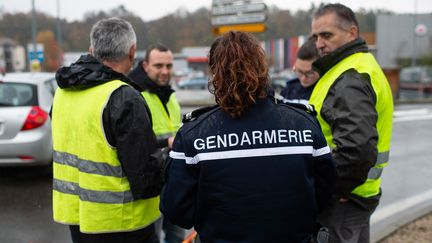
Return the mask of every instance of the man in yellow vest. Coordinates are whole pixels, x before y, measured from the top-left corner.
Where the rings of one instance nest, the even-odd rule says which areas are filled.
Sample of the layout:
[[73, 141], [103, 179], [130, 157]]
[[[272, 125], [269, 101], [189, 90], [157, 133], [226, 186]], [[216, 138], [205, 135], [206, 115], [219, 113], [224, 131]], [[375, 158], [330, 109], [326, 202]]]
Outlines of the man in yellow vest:
[[53, 215], [55, 221], [69, 226], [73, 242], [114, 242], [119, 243], [140, 242], [158, 243], [154, 222], [160, 217], [159, 204], [159, 195], [162, 184], [162, 163], [160, 159], [160, 153], [144, 99], [130, 84], [126, 75], [132, 67], [136, 50], [136, 35], [130, 23], [117, 17], [98, 21], [91, 29], [89, 55], [82, 55], [77, 62], [68, 67], [63, 67], [57, 71], [56, 77], [59, 88], [55, 94], [52, 110], [52, 131], [54, 152], [53, 161]]
[[312, 35], [316, 42], [316, 46], [321, 57], [313, 63], [314, 69], [319, 72], [321, 77], [314, 88], [309, 101], [314, 105], [318, 113], [317, 117], [335, 160], [338, 174], [332, 204], [318, 218], [319, 223], [329, 228], [330, 234], [330, 242], [369, 242], [369, 219], [377, 206], [381, 195], [380, 184], [382, 170], [388, 163], [392, 125], [393, 100], [389, 84], [381, 69], [374, 58], [369, 52], [365, 41], [359, 37], [359, 28], [355, 15], [351, 9], [341, 4], [328, 4], [321, 7], [314, 13], [312, 21]]
[[[163, 159], [165, 159], [172, 146], [174, 137], [181, 124], [181, 119], [180, 106], [178, 102], [174, 91], [170, 85], [173, 67], [173, 54], [165, 45], [158, 44], [148, 46], [143, 62], [142, 60], [137, 66], [129, 75], [130, 79], [139, 86], [139, 90], [146, 101], [150, 109], [153, 129], [157, 137], [159, 146], [163, 151]], [[159, 232], [163, 231], [165, 235], [164, 242], [169, 243], [181, 242], [185, 235], [185, 231], [181, 228], [170, 223], [166, 218], [162, 218], [156, 225], [161, 227]]]

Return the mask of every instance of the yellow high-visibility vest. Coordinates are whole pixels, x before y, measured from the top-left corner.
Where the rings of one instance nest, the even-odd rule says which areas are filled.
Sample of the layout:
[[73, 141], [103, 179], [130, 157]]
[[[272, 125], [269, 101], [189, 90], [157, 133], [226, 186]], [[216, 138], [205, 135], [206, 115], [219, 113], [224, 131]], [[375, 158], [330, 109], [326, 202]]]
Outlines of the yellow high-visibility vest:
[[53, 215], [56, 222], [71, 225], [79, 225], [82, 233], [98, 233], [131, 231], [146, 227], [155, 221], [160, 217], [159, 206], [159, 197], [147, 199], [135, 199], [132, 195], [129, 182], [122, 168], [115, 149], [108, 144], [104, 133], [102, 117], [103, 110], [112, 93], [121, 86], [127, 84], [119, 80], [115, 80], [85, 90], [57, 89], [53, 103], [52, 114], [52, 132], [54, 152], [53, 171]]
[[175, 132], [176, 133], [180, 127], [181, 123], [181, 118], [180, 107], [176, 97], [175, 93], [171, 94], [169, 99], [166, 105], [168, 113], [166, 111], [161, 101], [157, 95], [148, 91], [144, 91], [140, 94], [142, 94], [148, 105], [151, 113], [153, 130], [155, 134], [158, 138], [166, 138], [171, 136], [175, 136]]
[[378, 156], [374, 166], [369, 171], [367, 180], [361, 185], [354, 189], [352, 193], [365, 198], [378, 195], [381, 181], [380, 177], [384, 167], [388, 164], [392, 127], [393, 99], [391, 90], [388, 82], [384, 74], [373, 56], [369, 53], [356, 53], [342, 60], [323, 75], [317, 83], [311, 95], [309, 102], [314, 105], [318, 115], [317, 117], [328, 144], [332, 148], [337, 147], [334, 143], [330, 125], [322, 118], [321, 113], [322, 106], [330, 88], [339, 76], [346, 71], [350, 69], [354, 69], [359, 73], [367, 73], [371, 79], [372, 86], [376, 96], [376, 103], [375, 108], [378, 115], [376, 126], [378, 134], [378, 142], [377, 144]]

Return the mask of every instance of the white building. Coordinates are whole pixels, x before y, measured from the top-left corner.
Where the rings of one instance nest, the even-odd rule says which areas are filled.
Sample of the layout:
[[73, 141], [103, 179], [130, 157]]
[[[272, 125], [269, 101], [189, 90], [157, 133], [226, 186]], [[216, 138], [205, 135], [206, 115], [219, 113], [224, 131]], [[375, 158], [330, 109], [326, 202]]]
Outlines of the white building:
[[26, 67], [26, 60], [25, 51], [24, 47], [19, 45], [11, 39], [7, 38], [0, 38], [0, 72], [11, 72], [24, 71]]

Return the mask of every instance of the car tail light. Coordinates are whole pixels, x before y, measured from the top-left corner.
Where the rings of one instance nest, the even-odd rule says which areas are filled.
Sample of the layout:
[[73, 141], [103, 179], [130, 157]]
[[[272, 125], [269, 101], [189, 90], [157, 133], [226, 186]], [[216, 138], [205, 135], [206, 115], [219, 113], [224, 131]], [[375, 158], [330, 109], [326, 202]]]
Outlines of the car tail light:
[[23, 131], [25, 130], [29, 130], [34, 129], [43, 125], [48, 118], [48, 114], [38, 106], [33, 106], [29, 113], [21, 130]]
[[24, 155], [20, 155], [22, 156], [17, 156], [22, 160], [34, 160], [34, 157], [32, 156]]

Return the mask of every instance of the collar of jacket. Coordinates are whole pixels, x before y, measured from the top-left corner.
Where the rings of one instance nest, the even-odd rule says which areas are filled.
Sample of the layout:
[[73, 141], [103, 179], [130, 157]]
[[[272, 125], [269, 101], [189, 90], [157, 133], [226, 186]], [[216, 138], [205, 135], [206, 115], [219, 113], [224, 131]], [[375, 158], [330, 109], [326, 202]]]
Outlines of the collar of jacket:
[[331, 53], [320, 58], [316, 60], [313, 64], [313, 69], [319, 73], [321, 77], [331, 68], [335, 65], [340, 61], [349, 56], [355, 53], [362, 52], [369, 52], [366, 42], [362, 38], [358, 38], [340, 47]]
[[120, 80], [127, 83], [130, 83], [129, 79], [122, 74], [115, 71], [109, 67], [104, 65], [100, 62], [94, 57], [88, 54], [89, 55], [83, 55], [74, 63], [70, 66], [66, 67], [61, 67], [56, 73], [56, 80], [59, 87], [63, 89], [69, 88], [76, 89], [84, 89], [99, 85], [113, 80]]
[[132, 81], [134, 83], [138, 86], [139, 86], [138, 90], [141, 92], [144, 91], [148, 91], [157, 95], [164, 105], [168, 102], [170, 95], [175, 92], [174, 91], [171, 87], [170, 85], [165, 86], [161, 86], [157, 85], [154, 81], [150, 79], [145, 71], [142, 66], [143, 61], [140, 61], [138, 64], [131, 72], [128, 76]]

